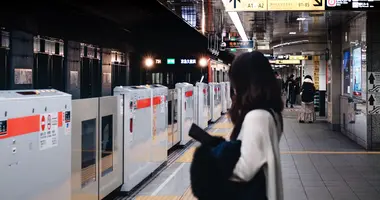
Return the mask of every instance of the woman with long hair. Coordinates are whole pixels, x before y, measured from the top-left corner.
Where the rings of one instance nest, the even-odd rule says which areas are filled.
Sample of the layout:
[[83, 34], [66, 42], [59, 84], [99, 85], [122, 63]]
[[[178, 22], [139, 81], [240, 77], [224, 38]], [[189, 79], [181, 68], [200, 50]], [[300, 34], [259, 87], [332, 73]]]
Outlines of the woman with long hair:
[[281, 94], [281, 88], [278, 84], [273, 70], [269, 62], [262, 53], [258, 52], [244, 53], [234, 61], [229, 71], [230, 80], [235, 93], [234, 101], [229, 113], [232, 122], [234, 125], [230, 140], [241, 140], [241, 154], [233, 172], [233, 176], [232, 180], [239, 182], [249, 182], [265, 174], [265, 180], [262, 184], [267, 185], [266, 192], [267, 199], [272, 200], [279, 200], [283, 199], [282, 179], [281, 171], [279, 147], [279, 143], [283, 130], [283, 121], [281, 113], [284, 107]]
[[206, 199], [230, 200], [228, 199], [245, 200], [283, 200], [282, 176], [281, 169], [279, 147], [279, 143], [283, 130], [283, 120], [281, 115], [284, 105], [281, 94], [281, 87], [276, 79], [275, 74], [268, 60], [262, 53], [254, 51], [255, 52], [245, 53], [236, 58], [229, 70], [229, 76], [233, 90], [232, 97], [232, 106], [229, 112], [229, 116], [234, 126], [229, 142], [219, 138], [207, 145], [203, 144], [199, 147], [195, 151], [190, 172], [193, 194], [201, 200]]

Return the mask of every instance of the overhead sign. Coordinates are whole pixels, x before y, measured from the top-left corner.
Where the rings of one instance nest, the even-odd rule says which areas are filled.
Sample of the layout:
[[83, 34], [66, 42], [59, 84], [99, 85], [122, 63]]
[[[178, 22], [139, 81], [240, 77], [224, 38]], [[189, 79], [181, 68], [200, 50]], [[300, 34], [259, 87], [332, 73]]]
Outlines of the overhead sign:
[[226, 41], [226, 48], [229, 49], [250, 49], [254, 48], [254, 43], [251, 39], [250, 41]]
[[304, 55], [290, 55], [289, 58], [289, 60], [308, 60], [308, 57], [310, 56]]
[[181, 64], [196, 64], [196, 59], [181, 59]]
[[155, 59], [155, 63], [157, 64], [161, 64], [162, 63], [161, 59]]
[[229, 2], [225, 3], [226, 11], [321, 11], [325, 10], [325, 0], [224, 0]]
[[374, 10], [380, 8], [380, 2], [375, 0], [354, 0], [356, 1], [350, 0], [326, 0], [326, 10]]
[[277, 55], [276, 59], [281, 60], [309, 60], [309, 56], [307, 55]]
[[168, 58], [167, 60], [167, 64], [175, 64], [175, 59], [173, 58]]
[[[229, 2], [225, 4], [226, 10], [227, 11], [267, 11], [268, 9], [267, 4], [267, 0], [228, 0], [228, 1]], [[227, 0], [223, 0], [226, 1], [227, 1]]]
[[325, 4], [324, 0], [268, 0], [268, 11], [318, 11], [325, 10]]
[[285, 64], [283, 65], [288, 64], [294, 64], [299, 65], [300, 64], [300, 60], [277, 60], [276, 59], [275, 64]]

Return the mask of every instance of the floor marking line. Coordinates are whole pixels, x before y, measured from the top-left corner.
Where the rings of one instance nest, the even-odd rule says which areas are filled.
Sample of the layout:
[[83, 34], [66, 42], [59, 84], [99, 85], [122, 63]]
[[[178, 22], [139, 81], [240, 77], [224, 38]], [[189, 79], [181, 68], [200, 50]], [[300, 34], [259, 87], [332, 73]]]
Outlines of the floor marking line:
[[361, 151], [357, 152], [353, 151], [352, 152], [348, 151], [344, 152], [340, 151], [284, 151], [279, 153], [284, 154], [340, 154], [340, 155], [344, 154], [349, 155], [349, 154], [356, 155], [361, 155], [359, 154], [368, 155], [380, 155], [380, 152], [371, 152]]
[[167, 179], [160, 185], [159, 186], [156, 190], [152, 192], [151, 196], [156, 196], [166, 185], [168, 183], [172, 180], [170, 179], [173, 179], [179, 171], [183, 168], [186, 163], [182, 163]]

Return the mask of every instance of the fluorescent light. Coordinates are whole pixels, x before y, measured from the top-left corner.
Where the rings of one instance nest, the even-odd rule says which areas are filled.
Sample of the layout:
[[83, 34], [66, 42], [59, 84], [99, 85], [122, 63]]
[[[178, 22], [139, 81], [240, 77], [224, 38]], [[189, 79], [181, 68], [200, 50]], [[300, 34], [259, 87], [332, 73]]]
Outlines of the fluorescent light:
[[295, 32], [289, 32], [290, 35], [295, 35], [297, 33]]
[[206, 18], [205, 13], [205, 4], [204, 0], [202, 0], [202, 13], [201, 24], [202, 32], [204, 35], [206, 30], [205, 25], [206, 27], [205, 18]]
[[299, 17], [298, 19], [297, 17], [297, 21], [303, 21], [307, 19], [303, 17]]
[[[229, 15], [237, 30], [243, 41], [248, 41], [248, 38], [246, 34], [243, 26], [237, 12], [228, 12]], [[226, 1], [227, 1], [228, 4], [228, 0], [224, 0], [221, 1], [223, 2], [225, 9], [226, 7]]]
[[228, 12], [229, 15], [237, 30], [243, 41], [248, 41], [248, 38], [246, 34], [243, 26], [237, 12]]

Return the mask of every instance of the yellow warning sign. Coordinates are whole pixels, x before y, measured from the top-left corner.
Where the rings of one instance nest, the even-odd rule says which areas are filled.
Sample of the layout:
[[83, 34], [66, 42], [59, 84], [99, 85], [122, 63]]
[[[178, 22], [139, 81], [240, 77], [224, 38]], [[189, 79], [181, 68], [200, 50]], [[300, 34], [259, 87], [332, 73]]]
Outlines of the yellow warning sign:
[[318, 89], [319, 91], [319, 81], [320, 65], [320, 57], [318, 56], [313, 56], [314, 72], [314, 85], [317, 91]]
[[325, 0], [226, 0], [225, 6], [227, 11], [325, 11]]
[[325, 10], [325, 5], [323, 0], [268, 0], [268, 11], [310, 11], [321, 10]]

